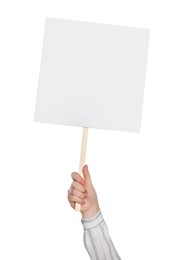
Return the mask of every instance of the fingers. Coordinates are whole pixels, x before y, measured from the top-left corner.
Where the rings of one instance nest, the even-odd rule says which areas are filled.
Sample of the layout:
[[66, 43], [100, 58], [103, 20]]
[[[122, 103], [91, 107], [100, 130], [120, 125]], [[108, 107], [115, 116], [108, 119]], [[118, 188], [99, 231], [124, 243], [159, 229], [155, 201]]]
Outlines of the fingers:
[[68, 192], [68, 196], [67, 197], [70, 204], [73, 209], [75, 207], [75, 203], [78, 203], [82, 205], [85, 203], [85, 197], [86, 197], [84, 193], [81, 192], [76, 189], [74, 189], [70, 188]]
[[73, 209], [75, 208], [75, 203], [78, 203], [82, 205], [85, 204], [86, 200], [86, 195], [88, 194], [86, 189], [87, 189], [92, 185], [90, 176], [87, 165], [86, 164], [83, 168], [83, 172], [84, 178], [83, 178], [78, 174], [80, 173], [74, 172], [71, 175], [73, 181], [70, 188], [68, 192], [68, 196], [67, 197], [70, 204]]
[[85, 199], [86, 195], [84, 192], [80, 192], [79, 190], [74, 188], [70, 188], [68, 193], [70, 194], [68, 195], [75, 196], [76, 196], [81, 199]]
[[75, 209], [75, 203], [70, 201], [69, 202], [70, 204], [73, 209]]
[[85, 183], [83, 178], [78, 174], [80, 173], [74, 172], [71, 174], [72, 179], [77, 182], [83, 185], [85, 184], [83, 183]]
[[84, 186], [83, 185], [84, 180], [83, 179], [79, 174], [74, 172], [72, 175], [73, 181], [69, 190], [68, 191], [68, 195], [67, 197], [70, 204], [73, 209], [75, 208], [75, 203], [78, 203], [82, 205], [85, 203], [86, 194], [86, 190]]
[[88, 167], [89, 166], [85, 165], [82, 170], [84, 176], [84, 180], [79, 174], [80, 173], [74, 172], [71, 174], [73, 180], [78, 182], [83, 185], [87, 182], [87, 184], [91, 184], [92, 185], [90, 174], [88, 168]]
[[86, 193], [86, 190], [84, 186], [78, 182], [77, 181], [73, 181], [71, 185], [71, 188], [74, 189], [75, 189], [83, 193]]

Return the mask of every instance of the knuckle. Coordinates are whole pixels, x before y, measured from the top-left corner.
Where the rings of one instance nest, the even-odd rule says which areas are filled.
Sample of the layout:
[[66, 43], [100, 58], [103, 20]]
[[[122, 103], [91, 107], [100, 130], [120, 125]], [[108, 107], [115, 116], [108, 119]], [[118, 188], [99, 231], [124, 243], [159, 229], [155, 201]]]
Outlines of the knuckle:
[[73, 195], [77, 195], [77, 190], [74, 188], [71, 189], [71, 194]]
[[76, 201], [77, 200], [77, 196], [76, 195], [72, 195], [72, 201]]
[[67, 196], [68, 201], [71, 205], [72, 202], [69, 196]]
[[75, 172], [72, 172], [71, 175], [72, 178], [74, 178], [75, 174]]
[[78, 179], [78, 175], [80, 175], [76, 172], [73, 172], [71, 175], [71, 176], [73, 180], [77, 180]]
[[76, 188], [77, 185], [75, 181], [73, 181], [71, 187]]

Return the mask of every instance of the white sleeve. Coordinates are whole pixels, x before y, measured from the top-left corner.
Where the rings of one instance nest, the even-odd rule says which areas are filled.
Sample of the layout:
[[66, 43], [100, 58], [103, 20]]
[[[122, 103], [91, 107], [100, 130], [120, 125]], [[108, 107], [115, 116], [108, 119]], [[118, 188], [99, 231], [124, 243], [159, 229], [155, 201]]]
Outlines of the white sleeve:
[[84, 230], [84, 244], [87, 251], [91, 259], [92, 260], [121, 260], [111, 240], [107, 226], [100, 211], [99, 211], [96, 216], [90, 219], [82, 219], [82, 222]]

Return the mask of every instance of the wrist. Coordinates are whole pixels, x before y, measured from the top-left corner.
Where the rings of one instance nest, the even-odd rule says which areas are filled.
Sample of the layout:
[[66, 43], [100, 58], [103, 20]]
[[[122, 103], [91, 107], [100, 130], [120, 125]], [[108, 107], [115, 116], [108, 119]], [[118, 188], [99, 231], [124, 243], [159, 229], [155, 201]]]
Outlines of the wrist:
[[99, 205], [97, 204], [95, 205], [88, 210], [83, 211], [81, 212], [83, 220], [84, 219], [86, 219], [94, 217], [100, 210]]

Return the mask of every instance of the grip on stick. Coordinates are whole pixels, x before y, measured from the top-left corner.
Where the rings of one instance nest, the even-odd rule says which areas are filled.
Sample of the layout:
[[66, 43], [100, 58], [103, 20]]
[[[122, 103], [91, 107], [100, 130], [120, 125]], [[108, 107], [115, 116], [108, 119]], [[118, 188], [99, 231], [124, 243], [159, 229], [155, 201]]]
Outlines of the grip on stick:
[[[84, 126], [83, 130], [82, 143], [81, 148], [80, 161], [79, 174], [84, 178], [82, 170], [84, 165], [85, 165], [86, 154], [87, 146], [88, 132], [88, 128], [85, 128]], [[76, 211], [80, 211], [80, 209], [81, 205], [78, 203], [75, 204], [75, 209]]]

